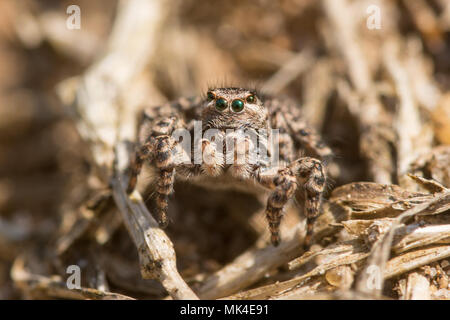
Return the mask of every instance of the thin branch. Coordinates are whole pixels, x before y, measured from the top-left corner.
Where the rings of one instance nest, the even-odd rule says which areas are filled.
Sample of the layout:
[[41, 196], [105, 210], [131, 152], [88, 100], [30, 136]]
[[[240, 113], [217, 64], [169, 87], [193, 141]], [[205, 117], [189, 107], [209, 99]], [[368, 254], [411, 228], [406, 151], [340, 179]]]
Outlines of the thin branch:
[[323, 7], [326, 15], [330, 22], [333, 33], [333, 39], [336, 39], [334, 44], [343, 56], [346, 62], [352, 86], [356, 89], [354, 93], [349, 87], [344, 94], [341, 85], [340, 92], [341, 96], [347, 101], [349, 110], [359, 123], [361, 133], [360, 140], [360, 152], [368, 161], [370, 172], [376, 182], [388, 184], [392, 182], [391, 178], [393, 162], [390, 150], [391, 138], [389, 127], [389, 118], [375, 93], [372, 77], [367, 59], [362, 50], [358, 36], [356, 22], [352, 17], [352, 11], [350, 3], [345, 0], [323, 0]]
[[245, 288], [263, 278], [266, 273], [286, 263], [299, 255], [302, 250], [302, 237], [298, 228], [292, 228], [290, 232], [278, 247], [268, 246], [258, 249], [251, 249], [245, 252], [228, 265], [206, 279], [197, 292], [200, 297], [204, 299], [214, 299], [226, 296]]
[[[369, 278], [374, 273], [369, 270], [373, 270], [373, 266], [377, 267], [381, 275], [385, 275], [386, 264], [389, 258], [394, 237], [396, 231], [407, 218], [438, 208], [443, 202], [448, 205], [450, 202], [450, 192], [447, 191], [437, 195], [429, 201], [418, 205], [404, 212], [393, 221], [389, 230], [375, 242], [373, 246], [365, 268], [361, 273], [361, 275], [356, 285], [357, 290], [374, 295], [380, 295], [383, 289], [384, 281], [369, 288], [368, 283], [372, 283]], [[416, 268], [419, 265], [415, 265]]]
[[159, 279], [172, 298], [177, 299], [199, 299], [187, 285], [179, 274], [176, 265], [176, 257], [172, 242], [162, 229], [160, 229], [157, 222], [152, 216], [145, 205], [140, 194], [136, 191], [130, 196], [126, 195], [124, 183], [127, 183], [127, 176], [120, 169], [126, 168], [130, 157], [124, 144], [120, 144], [118, 148], [117, 157], [118, 162], [117, 167], [119, 171], [113, 178], [111, 182], [113, 190], [113, 196], [123, 218], [125, 225], [135, 244], [138, 249], [141, 270], [141, 274], [144, 279]]
[[[125, 101], [129, 83], [138, 77], [148, 63], [155, 48], [155, 39], [168, 11], [167, 4], [163, 1], [130, 0], [120, 2], [119, 11], [107, 47], [105, 55], [84, 74], [76, 90], [75, 108], [77, 115], [77, 128], [84, 140], [89, 143], [94, 163], [97, 169], [97, 174], [112, 186], [112, 195], [125, 223], [126, 227], [138, 250], [141, 266], [141, 274], [145, 279], [154, 278], [160, 280], [163, 286], [174, 299], [196, 299], [196, 296], [177, 272], [175, 254], [172, 243], [148, 211], [139, 194], [135, 192], [130, 199], [125, 192], [122, 183], [126, 183], [127, 179], [124, 173], [131, 155], [121, 141], [132, 140], [135, 132], [136, 110], [129, 105], [121, 106], [120, 102]], [[77, 84], [70, 80], [60, 87], [60, 92], [64, 101], [70, 101], [69, 86]]]
[[400, 100], [396, 117], [394, 124], [398, 136], [397, 147], [397, 154], [398, 158], [397, 163], [397, 175], [400, 179], [409, 169], [411, 163], [416, 159], [420, 152], [424, 153], [429, 150], [430, 142], [433, 137], [430, 129], [427, 136], [423, 129], [417, 104], [413, 92], [406, 67], [398, 56], [400, 49], [398, 39], [392, 38], [386, 44], [383, 49], [383, 62], [394, 81]]
[[263, 92], [271, 94], [277, 94], [291, 82], [307, 69], [310, 65], [314, 63], [314, 58], [311, 50], [304, 50], [297, 54], [289, 60], [270, 78], [265, 82], [262, 88]]

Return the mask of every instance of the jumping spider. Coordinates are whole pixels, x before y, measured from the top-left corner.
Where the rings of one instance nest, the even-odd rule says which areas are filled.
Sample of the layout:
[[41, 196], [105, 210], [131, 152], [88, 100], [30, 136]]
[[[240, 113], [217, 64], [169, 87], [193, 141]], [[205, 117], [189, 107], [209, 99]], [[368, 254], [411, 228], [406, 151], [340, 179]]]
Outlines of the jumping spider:
[[[144, 162], [148, 163], [151, 174], [156, 182], [154, 186], [157, 219], [161, 226], [167, 226], [168, 197], [173, 191], [174, 178], [182, 179], [211, 188], [229, 188], [244, 187], [247, 191], [270, 192], [265, 210], [269, 226], [272, 244], [276, 246], [280, 243], [279, 227], [285, 204], [293, 197], [302, 205], [307, 221], [305, 245], [309, 246], [313, 232], [313, 225], [320, 212], [321, 199], [326, 182], [326, 174], [322, 162], [315, 158], [302, 156], [306, 150], [324, 161], [333, 155], [331, 149], [324, 144], [317, 133], [302, 120], [298, 106], [288, 100], [282, 100], [260, 95], [253, 91], [242, 88], [216, 88], [208, 91], [206, 96], [188, 99], [184, 98], [164, 106], [150, 108], [143, 112], [139, 133], [139, 146], [130, 168], [130, 176], [127, 192], [131, 193], [135, 187]], [[199, 163], [180, 163], [175, 160], [182, 151], [179, 142], [172, 135], [176, 129], [184, 129], [193, 133], [195, 120], [202, 120], [201, 132], [214, 128], [226, 139], [230, 137], [235, 138], [234, 133], [228, 133], [230, 129], [278, 129], [279, 165], [275, 167], [263, 162], [225, 163], [223, 155], [214, 141], [202, 138], [198, 144], [203, 156], [207, 155], [212, 161]], [[193, 147], [188, 152], [191, 156], [194, 151]]]

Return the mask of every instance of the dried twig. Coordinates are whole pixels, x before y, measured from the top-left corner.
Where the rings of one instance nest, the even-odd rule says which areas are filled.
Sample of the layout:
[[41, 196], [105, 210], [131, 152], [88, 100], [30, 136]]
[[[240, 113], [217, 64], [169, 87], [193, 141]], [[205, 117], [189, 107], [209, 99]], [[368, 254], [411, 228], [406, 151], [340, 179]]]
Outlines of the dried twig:
[[301, 252], [302, 248], [302, 243], [300, 234], [298, 228], [292, 228], [278, 247], [269, 246], [259, 249], [252, 249], [245, 252], [228, 265], [206, 279], [205, 281], [197, 291], [200, 297], [206, 299], [211, 299], [223, 297], [236, 292], [254, 283], [263, 277], [269, 271], [289, 261]]
[[[381, 274], [386, 276], [387, 272], [385, 271], [386, 263], [388, 260], [395, 232], [407, 218], [434, 209], [443, 202], [448, 205], [450, 204], [450, 191], [445, 191], [429, 201], [418, 205], [406, 211], [396, 218], [387, 232], [376, 241], [372, 248], [371, 253], [365, 268], [362, 272], [356, 286], [359, 291], [373, 294], [374, 295], [380, 295], [383, 288], [384, 281], [369, 288], [367, 283], [371, 283], [368, 278], [372, 275], [371, 271], [375, 265]], [[419, 265], [414, 264], [414, 268]]]
[[360, 140], [360, 148], [361, 154], [368, 160], [371, 175], [377, 183], [392, 183], [391, 177], [393, 162], [392, 156], [390, 150], [390, 145], [394, 138], [392, 133], [389, 128], [389, 118], [378, 99], [375, 92], [372, 78], [366, 58], [362, 51], [357, 33], [356, 20], [351, 18], [352, 12], [350, 5], [346, 0], [323, 0], [323, 7], [326, 15], [330, 21], [333, 32], [336, 39], [335, 45], [340, 52], [344, 57], [349, 71], [351, 82], [356, 92], [352, 92], [350, 88], [344, 87], [342, 81], [338, 87], [338, 91], [342, 97], [348, 103], [349, 110], [358, 121], [361, 133]]
[[119, 147], [118, 158], [119, 162], [117, 166], [119, 171], [112, 179], [113, 196], [124, 220], [126, 226], [138, 250], [141, 269], [141, 274], [144, 279], [158, 279], [173, 299], [197, 299], [197, 297], [187, 285], [178, 273], [176, 265], [176, 258], [173, 244], [163, 230], [159, 228], [158, 224], [148, 211], [139, 193], [136, 190], [129, 198], [126, 192], [123, 183], [127, 183], [127, 177], [119, 170], [127, 167], [130, 156], [127, 152], [120, 152], [127, 150], [122, 143]]
[[411, 273], [408, 277], [406, 289], [406, 293], [405, 300], [428, 300], [431, 298], [430, 285], [429, 281], [422, 275], [418, 273]]
[[385, 279], [387, 279], [401, 274], [406, 272], [442, 259], [444, 259], [450, 256], [450, 245], [443, 245], [429, 248], [412, 251], [396, 257], [388, 261], [385, 268], [383, 275]]
[[424, 153], [429, 150], [430, 142], [433, 137], [431, 129], [426, 132], [423, 129], [418, 108], [414, 97], [406, 68], [400, 60], [398, 56], [400, 48], [398, 39], [390, 39], [386, 44], [383, 51], [383, 62], [394, 81], [400, 100], [396, 117], [394, 124], [398, 136], [397, 145], [397, 176], [400, 178], [406, 173], [414, 159], [421, 153]]
[[342, 265], [346, 265], [358, 262], [366, 258], [369, 254], [365, 252], [357, 252], [353, 253], [349, 252], [343, 252], [334, 257], [329, 261], [318, 266], [311, 271], [305, 274], [286, 281], [254, 289], [228, 297], [226, 299], [263, 299], [272, 298], [285, 293], [299, 286], [307, 285], [306, 282], [314, 277], [322, 275], [327, 271]]
[[283, 65], [274, 75], [265, 82], [262, 88], [262, 91], [269, 94], [277, 94], [292, 81], [308, 68], [308, 66], [314, 63], [313, 56], [311, 50], [306, 50], [297, 54]]
[[[132, 238], [137, 247], [141, 264], [141, 273], [144, 278], [158, 278], [170, 295], [176, 299], [196, 299], [195, 295], [186, 284], [177, 271], [173, 246], [166, 234], [159, 228], [137, 193], [133, 193], [133, 200], [129, 199], [121, 183], [127, 183], [124, 171], [131, 156], [123, 144], [118, 143], [124, 139], [133, 139], [135, 127], [135, 111], [128, 104], [125, 110], [121, 110], [118, 99], [123, 95], [128, 83], [137, 77], [149, 60], [154, 49], [154, 40], [160, 25], [166, 15], [167, 6], [161, 1], [152, 1], [133, 0], [121, 3], [118, 14], [105, 56], [89, 69], [82, 79], [77, 91], [75, 105], [77, 113], [77, 127], [82, 137], [89, 142], [94, 162], [99, 170], [98, 174], [107, 182], [111, 176], [112, 194]], [[117, 145], [118, 153], [113, 152]]]

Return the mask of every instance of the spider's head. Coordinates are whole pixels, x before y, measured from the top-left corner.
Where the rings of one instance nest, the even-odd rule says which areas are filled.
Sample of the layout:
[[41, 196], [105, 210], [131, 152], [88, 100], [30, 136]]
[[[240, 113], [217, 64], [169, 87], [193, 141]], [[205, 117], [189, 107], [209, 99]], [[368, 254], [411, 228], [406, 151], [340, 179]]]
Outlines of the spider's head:
[[245, 129], [249, 128], [258, 129], [263, 129], [267, 128], [268, 116], [268, 112], [259, 98], [254, 91], [241, 88], [216, 88], [208, 91], [206, 98], [205, 106], [202, 112], [202, 117], [204, 128], [228, 129]]

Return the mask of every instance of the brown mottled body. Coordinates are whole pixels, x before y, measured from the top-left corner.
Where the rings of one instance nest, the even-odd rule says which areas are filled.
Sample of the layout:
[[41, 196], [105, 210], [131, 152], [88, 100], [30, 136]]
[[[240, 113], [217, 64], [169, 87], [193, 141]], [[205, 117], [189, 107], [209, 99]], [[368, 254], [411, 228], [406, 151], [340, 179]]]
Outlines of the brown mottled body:
[[[332, 151], [322, 141], [319, 135], [302, 120], [299, 108], [293, 103], [268, 97], [258, 97], [256, 93], [242, 88], [217, 88], [209, 91], [206, 98], [183, 99], [165, 106], [148, 109], [144, 112], [139, 138], [140, 145], [132, 162], [127, 192], [131, 193], [136, 186], [137, 178], [144, 163], [149, 163], [157, 177], [155, 188], [158, 219], [161, 225], [167, 225], [167, 216], [168, 198], [173, 191], [174, 178], [187, 180], [210, 187], [226, 187], [238, 189], [242, 186], [270, 190], [266, 208], [266, 215], [271, 233], [271, 242], [277, 246], [280, 241], [279, 228], [284, 206], [293, 196], [302, 204], [307, 221], [307, 235], [304, 244], [309, 245], [313, 231], [313, 224], [319, 214], [322, 195], [326, 182], [326, 173], [322, 162], [315, 158], [303, 156], [305, 150], [323, 160], [332, 157]], [[279, 163], [276, 168], [271, 163], [249, 161], [249, 151], [253, 145], [250, 139], [245, 138], [235, 150], [221, 154], [218, 150], [214, 139], [206, 139], [203, 135], [209, 129], [218, 129], [217, 138], [226, 141], [237, 140], [237, 135], [229, 130], [247, 129], [262, 130], [279, 129]], [[175, 130], [184, 128], [194, 135], [194, 120], [202, 121], [201, 131], [203, 138], [198, 141], [192, 140], [191, 150], [184, 150], [172, 135]], [[184, 153], [194, 159], [194, 151], [197, 142], [203, 160], [200, 164], [190, 163], [181, 163], [174, 161]], [[239, 156], [243, 156], [244, 161], [228, 162], [230, 156], [236, 160]]]

